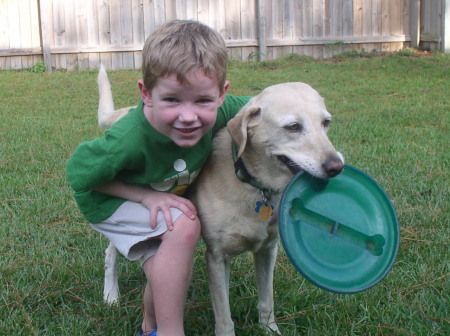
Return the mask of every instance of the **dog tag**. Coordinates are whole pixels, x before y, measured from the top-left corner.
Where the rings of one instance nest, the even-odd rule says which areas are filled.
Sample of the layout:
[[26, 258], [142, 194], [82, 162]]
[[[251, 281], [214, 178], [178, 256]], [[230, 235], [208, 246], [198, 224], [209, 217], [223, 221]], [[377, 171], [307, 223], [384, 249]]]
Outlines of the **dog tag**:
[[264, 221], [270, 219], [273, 213], [274, 207], [272, 204], [268, 203], [264, 203], [260, 201], [258, 201], [257, 203], [256, 201], [256, 206], [255, 210], [258, 214], [260, 219]]

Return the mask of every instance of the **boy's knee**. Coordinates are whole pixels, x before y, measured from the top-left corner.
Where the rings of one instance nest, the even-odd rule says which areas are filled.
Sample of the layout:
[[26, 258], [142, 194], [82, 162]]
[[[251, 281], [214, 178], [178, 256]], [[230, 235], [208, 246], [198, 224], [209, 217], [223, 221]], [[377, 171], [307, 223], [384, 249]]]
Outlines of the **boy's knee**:
[[198, 217], [197, 217], [193, 220], [191, 220], [192, 232], [192, 239], [195, 239], [195, 243], [197, 243], [200, 238], [201, 229], [201, 225], [200, 221]]
[[182, 234], [184, 240], [185, 239], [187, 243], [196, 244], [197, 244], [198, 241], [200, 237], [201, 227], [199, 218], [197, 216], [195, 219], [191, 219], [186, 216], [182, 215], [179, 219], [175, 224], [175, 228], [179, 225], [181, 229], [182, 227], [183, 235]]

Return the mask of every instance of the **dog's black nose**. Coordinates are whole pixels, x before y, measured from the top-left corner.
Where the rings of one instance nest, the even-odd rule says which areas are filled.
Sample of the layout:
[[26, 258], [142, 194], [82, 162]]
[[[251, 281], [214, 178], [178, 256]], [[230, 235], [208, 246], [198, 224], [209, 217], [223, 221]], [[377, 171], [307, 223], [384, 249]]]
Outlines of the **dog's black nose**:
[[322, 166], [325, 172], [329, 178], [335, 177], [336, 176], [341, 173], [344, 167], [344, 163], [338, 158], [333, 158], [328, 160], [322, 165]]

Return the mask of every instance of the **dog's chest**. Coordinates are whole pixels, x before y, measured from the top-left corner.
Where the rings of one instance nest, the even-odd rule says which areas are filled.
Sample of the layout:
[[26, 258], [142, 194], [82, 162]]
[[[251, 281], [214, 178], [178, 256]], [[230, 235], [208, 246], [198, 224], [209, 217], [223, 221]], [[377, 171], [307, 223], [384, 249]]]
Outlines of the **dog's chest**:
[[239, 221], [235, 222], [234, 225], [230, 225], [229, 229], [222, 237], [220, 245], [223, 253], [232, 256], [238, 255], [247, 251], [256, 252], [262, 248], [270, 244], [278, 239], [278, 224], [276, 218], [273, 217], [269, 220], [263, 221], [259, 219], [258, 215], [256, 212], [249, 216], [241, 217]]

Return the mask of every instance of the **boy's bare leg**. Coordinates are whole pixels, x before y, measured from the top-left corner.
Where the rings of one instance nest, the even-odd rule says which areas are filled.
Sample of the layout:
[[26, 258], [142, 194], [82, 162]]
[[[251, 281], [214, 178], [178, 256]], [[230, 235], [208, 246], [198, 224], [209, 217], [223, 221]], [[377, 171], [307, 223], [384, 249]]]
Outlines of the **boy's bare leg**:
[[183, 215], [175, 221], [173, 231], [167, 231], [160, 237], [162, 241], [155, 256], [151, 258], [144, 263], [144, 271], [146, 275], [148, 283], [144, 295], [144, 331], [149, 331], [158, 328], [158, 336], [184, 336], [184, 330], [183, 322], [186, 297], [191, 278], [194, 252], [200, 235], [200, 224], [198, 219], [192, 220]]
[[[154, 306], [154, 302], [151, 284], [148, 279], [144, 292], [143, 302], [144, 308], [144, 319], [142, 325], [142, 329], [144, 332], [144, 334], [156, 329], [157, 329], [156, 319]], [[154, 258], [149, 258], [144, 265], [144, 273], [146, 267], [151, 268], [150, 264]], [[146, 271], [147, 280], [148, 277]]]

